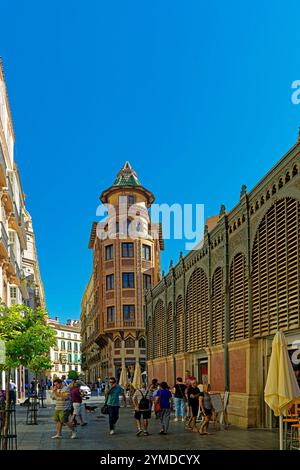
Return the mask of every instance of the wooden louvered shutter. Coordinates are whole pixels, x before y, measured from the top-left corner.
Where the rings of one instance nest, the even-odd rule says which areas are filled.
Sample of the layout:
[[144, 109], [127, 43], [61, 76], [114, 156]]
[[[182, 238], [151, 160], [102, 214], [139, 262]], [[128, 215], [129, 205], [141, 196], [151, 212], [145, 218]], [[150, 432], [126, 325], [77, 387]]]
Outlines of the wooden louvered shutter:
[[215, 271], [212, 280], [212, 345], [222, 344], [224, 341], [224, 305], [223, 282], [223, 273], [222, 268], [218, 267]]
[[299, 316], [299, 239], [300, 203], [293, 199], [287, 198], [278, 201], [270, 208], [262, 220], [256, 234], [252, 255], [253, 319], [253, 336], [262, 336], [274, 333], [279, 329], [285, 330], [300, 327]]
[[238, 253], [233, 259], [230, 270], [230, 341], [238, 340], [247, 338], [249, 333], [248, 310], [248, 286], [246, 276], [246, 264], [245, 257], [242, 253]]
[[183, 352], [184, 350], [184, 315], [183, 300], [183, 296], [179, 295], [176, 301], [176, 352]]
[[154, 314], [154, 352], [155, 358], [160, 357], [162, 357], [164, 353], [164, 327], [163, 323], [164, 311], [164, 305], [161, 299], [159, 299], [155, 307]]
[[154, 357], [153, 354], [153, 329], [152, 331], [153, 326], [152, 317], [148, 319], [148, 323], [147, 328], [148, 326], [147, 341], [147, 357], [148, 359], [152, 359]]
[[187, 341], [188, 351], [200, 350], [208, 345], [209, 319], [209, 307], [208, 284], [207, 276], [203, 270], [204, 269], [198, 268], [193, 273], [190, 278], [187, 289], [187, 335], [188, 333]]
[[166, 353], [167, 355], [171, 355], [173, 351], [173, 311], [172, 304], [173, 303], [169, 302], [167, 312], [167, 338]]

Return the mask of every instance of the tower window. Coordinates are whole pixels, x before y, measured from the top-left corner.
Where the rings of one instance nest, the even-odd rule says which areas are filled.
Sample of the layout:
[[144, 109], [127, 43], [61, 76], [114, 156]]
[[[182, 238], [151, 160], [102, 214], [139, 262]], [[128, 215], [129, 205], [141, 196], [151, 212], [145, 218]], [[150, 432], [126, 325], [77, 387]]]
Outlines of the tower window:
[[143, 288], [146, 290], [151, 288], [151, 275], [145, 274], [143, 274]]
[[134, 274], [133, 272], [125, 273], [127, 272], [123, 273], [122, 274], [122, 287], [125, 288], [134, 288]]
[[128, 205], [132, 205], [135, 204], [135, 196], [133, 195], [128, 195], [127, 198]]
[[123, 320], [126, 321], [130, 321], [134, 320], [135, 316], [135, 305], [123, 305]]
[[135, 348], [135, 341], [132, 337], [128, 337], [127, 339], [126, 337], [125, 344], [125, 348], [131, 349]]
[[105, 260], [112, 260], [113, 258], [113, 246], [112, 244], [105, 247]]
[[110, 290], [114, 289], [114, 274], [111, 274], [106, 276], [106, 290]]
[[114, 316], [115, 310], [114, 306], [111, 306], [107, 308], [107, 321], [109, 322], [113, 322], [114, 320]]
[[142, 250], [142, 256], [144, 260], [151, 260], [151, 246], [147, 245], [144, 245], [143, 243]]
[[122, 243], [122, 257], [133, 257], [134, 255], [134, 248], [133, 243]]

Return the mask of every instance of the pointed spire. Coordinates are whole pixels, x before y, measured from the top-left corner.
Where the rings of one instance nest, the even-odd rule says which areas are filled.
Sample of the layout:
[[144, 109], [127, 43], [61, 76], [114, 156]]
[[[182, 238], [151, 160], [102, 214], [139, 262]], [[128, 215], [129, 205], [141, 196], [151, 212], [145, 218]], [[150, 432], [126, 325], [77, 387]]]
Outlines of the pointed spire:
[[247, 190], [247, 189], [246, 185], [243, 184], [241, 188], [240, 194], [240, 198], [242, 198], [245, 194], [246, 196]]
[[222, 204], [221, 203], [219, 216], [222, 217], [224, 214], [225, 216], [226, 208], [225, 210], [225, 206], [226, 205]]
[[132, 168], [129, 162], [127, 160], [117, 175], [117, 177], [114, 183], [114, 186], [141, 186], [141, 184], [139, 181], [136, 173]]

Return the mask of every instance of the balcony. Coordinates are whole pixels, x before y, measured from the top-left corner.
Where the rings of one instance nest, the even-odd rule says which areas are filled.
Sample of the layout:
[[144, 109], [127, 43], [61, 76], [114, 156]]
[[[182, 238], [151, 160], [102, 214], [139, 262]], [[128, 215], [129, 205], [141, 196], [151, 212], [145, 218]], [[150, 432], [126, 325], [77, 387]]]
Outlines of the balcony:
[[13, 210], [13, 202], [14, 200], [13, 195], [13, 191], [11, 182], [9, 178], [10, 177], [7, 177], [5, 186], [3, 189], [6, 195], [6, 198], [4, 199], [6, 211], [10, 214]]
[[0, 148], [0, 182], [1, 186], [6, 186], [6, 171], [7, 167], [3, 153], [1, 147]]
[[1, 220], [0, 225], [0, 242], [1, 240], [0, 251], [2, 252], [3, 256], [7, 256], [8, 254], [8, 237], [6, 229], [3, 222]]
[[23, 277], [23, 270], [20, 269], [17, 262], [15, 262], [15, 266], [16, 274], [17, 277], [20, 281]]

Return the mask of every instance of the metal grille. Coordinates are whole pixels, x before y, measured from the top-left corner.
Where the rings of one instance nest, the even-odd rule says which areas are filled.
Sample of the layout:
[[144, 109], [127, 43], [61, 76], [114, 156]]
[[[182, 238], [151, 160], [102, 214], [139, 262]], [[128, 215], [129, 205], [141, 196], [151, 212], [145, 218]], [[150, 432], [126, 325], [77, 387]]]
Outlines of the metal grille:
[[173, 351], [173, 311], [172, 302], [169, 302], [167, 312], [167, 343], [166, 345], [167, 355], [171, 355]]
[[188, 351], [192, 351], [202, 349], [208, 345], [209, 311], [208, 278], [202, 268], [198, 268], [193, 273], [189, 281], [187, 289], [187, 343]]
[[259, 226], [255, 239], [252, 256], [253, 316], [253, 336], [262, 336], [274, 333], [279, 329], [286, 330], [300, 327], [299, 313], [300, 283], [299, 252], [300, 234], [299, 230], [300, 214], [300, 202], [290, 198], [286, 198], [278, 201], [269, 209]]
[[221, 267], [218, 267], [215, 271], [212, 278], [212, 345], [222, 344], [224, 341], [224, 305], [223, 282], [223, 272]]
[[246, 276], [246, 262], [245, 257], [241, 252], [235, 255], [230, 268], [230, 341], [243, 339], [248, 337], [249, 333], [248, 310], [248, 286]]
[[163, 326], [164, 306], [163, 302], [160, 298], [156, 304], [154, 312], [154, 358], [161, 357], [164, 355], [164, 336], [163, 334], [164, 330]]
[[183, 298], [180, 294], [177, 298], [176, 303], [176, 352], [183, 352], [184, 350], [184, 313], [183, 302]]

